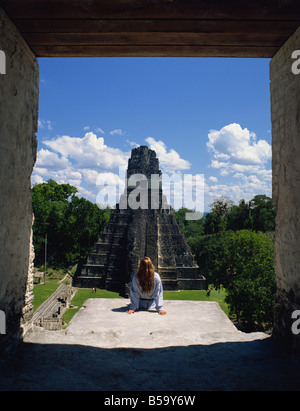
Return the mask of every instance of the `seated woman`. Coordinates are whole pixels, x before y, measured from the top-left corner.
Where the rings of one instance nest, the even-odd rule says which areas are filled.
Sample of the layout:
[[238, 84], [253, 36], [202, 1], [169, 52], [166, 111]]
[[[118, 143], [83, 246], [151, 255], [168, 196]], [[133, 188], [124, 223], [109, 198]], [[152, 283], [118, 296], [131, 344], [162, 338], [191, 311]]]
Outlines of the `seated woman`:
[[163, 310], [163, 292], [162, 283], [159, 274], [154, 271], [154, 267], [149, 257], [144, 257], [140, 262], [138, 270], [134, 275], [132, 280], [130, 294], [130, 305], [129, 310], [125, 311], [129, 314], [133, 314], [136, 310], [141, 309], [147, 310], [155, 307], [160, 315], [164, 315], [168, 313]]

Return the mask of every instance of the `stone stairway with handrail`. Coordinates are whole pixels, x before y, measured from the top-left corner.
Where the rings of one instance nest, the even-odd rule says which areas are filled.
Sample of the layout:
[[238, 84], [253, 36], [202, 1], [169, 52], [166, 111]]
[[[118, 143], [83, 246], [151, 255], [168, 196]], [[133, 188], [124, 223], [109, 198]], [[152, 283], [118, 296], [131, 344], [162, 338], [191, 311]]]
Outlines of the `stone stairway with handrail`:
[[33, 316], [33, 324], [44, 328], [48, 330], [56, 330], [60, 329], [63, 323], [62, 315], [72, 298], [74, 294], [74, 289], [64, 283], [59, 286], [51, 296], [38, 307]]

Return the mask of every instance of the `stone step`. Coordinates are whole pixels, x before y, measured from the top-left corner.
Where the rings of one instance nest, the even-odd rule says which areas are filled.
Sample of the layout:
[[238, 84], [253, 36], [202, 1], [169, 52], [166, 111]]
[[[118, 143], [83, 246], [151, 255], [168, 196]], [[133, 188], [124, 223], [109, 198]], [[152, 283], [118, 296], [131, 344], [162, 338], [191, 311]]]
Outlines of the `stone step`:
[[81, 272], [79, 277], [77, 278], [80, 278], [84, 276], [93, 276], [95, 275], [101, 277], [106, 275], [107, 269], [107, 265], [100, 265], [84, 264], [81, 269]]
[[176, 270], [168, 270], [166, 271], [160, 268], [158, 272], [162, 280], [168, 279], [173, 280], [177, 280]]
[[88, 256], [87, 260], [87, 264], [106, 264], [107, 262], [108, 254], [104, 254], [90, 253]]
[[98, 253], [102, 254], [107, 253], [116, 253], [123, 249], [124, 249], [124, 243], [120, 241], [119, 243], [114, 243], [116, 242], [110, 243], [97, 243], [94, 248], [93, 253]]
[[57, 312], [59, 307], [63, 305], [62, 300], [66, 300], [71, 297], [72, 293], [72, 289], [65, 284], [61, 284], [53, 294], [43, 303], [41, 305], [35, 312], [33, 316], [33, 323], [39, 325], [41, 319], [46, 318], [51, 318], [55, 312]]
[[117, 266], [109, 266], [107, 270], [107, 276], [111, 276], [113, 277], [117, 276], [122, 275], [125, 273], [124, 265], [121, 265]]
[[183, 279], [178, 279], [178, 289], [181, 290], [207, 290], [207, 280], [204, 278], [185, 278]]
[[96, 242], [94, 246], [93, 253], [102, 254], [107, 253], [105, 252], [109, 251], [111, 244], [107, 242]]
[[199, 268], [189, 267], [177, 267], [176, 271], [178, 279], [198, 279], [203, 278], [203, 276]]
[[163, 290], [168, 291], [177, 291], [178, 289], [178, 283], [177, 279], [166, 279], [162, 278], [162, 280]]
[[103, 277], [88, 275], [90, 276], [81, 276], [77, 278], [76, 278], [74, 286], [76, 287], [77, 286], [85, 288], [89, 288], [96, 287], [100, 289], [105, 289], [105, 283], [106, 279], [105, 276]]
[[172, 238], [173, 237], [178, 237], [176, 238], [182, 237], [182, 234], [178, 233], [163, 233], [159, 232], [158, 235], [158, 237], [163, 237], [167, 238], [168, 237]]
[[164, 224], [164, 225], [159, 224], [157, 225], [158, 229], [158, 233], [161, 235], [176, 235], [183, 236], [183, 235], [180, 231], [178, 226], [168, 224]]
[[124, 256], [120, 256], [113, 258], [109, 258], [108, 262], [107, 264], [109, 269], [113, 268], [112, 269], [120, 267], [124, 267], [126, 262], [126, 257]]

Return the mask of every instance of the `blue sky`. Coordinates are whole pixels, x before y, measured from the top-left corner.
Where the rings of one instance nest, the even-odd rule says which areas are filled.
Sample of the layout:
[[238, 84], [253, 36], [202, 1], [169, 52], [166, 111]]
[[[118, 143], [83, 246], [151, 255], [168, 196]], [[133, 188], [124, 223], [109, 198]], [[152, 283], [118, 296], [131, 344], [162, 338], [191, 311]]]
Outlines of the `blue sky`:
[[146, 145], [156, 150], [163, 173], [204, 175], [204, 209], [209, 212], [209, 205], [218, 196], [227, 196], [236, 203], [242, 198], [249, 201], [255, 194], [266, 194], [271, 196], [271, 135], [269, 77], [269, 59], [168, 58], [55, 58], [49, 59], [39, 59], [40, 71], [40, 99], [37, 161], [32, 178], [34, 184], [52, 178], [60, 183], [69, 183], [77, 187], [80, 195], [94, 202], [103, 181], [118, 181], [119, 167], [126, 165], [131, 149], [139, 145]]

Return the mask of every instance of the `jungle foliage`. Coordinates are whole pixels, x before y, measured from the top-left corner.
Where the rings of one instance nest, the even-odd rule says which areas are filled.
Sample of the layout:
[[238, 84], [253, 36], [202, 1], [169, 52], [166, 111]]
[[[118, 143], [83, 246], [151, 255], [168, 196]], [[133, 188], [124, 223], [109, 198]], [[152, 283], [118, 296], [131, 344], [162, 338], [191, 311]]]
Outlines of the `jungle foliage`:
[[103, 210], [99, 209], [97, 205], [83, 198], [79, 198], [76, 194], [78, 189], [68, 184], [59, 184], [53, 180], [48, 180], [47, 182], [34, 185], [32, 189], [32, 204], [34, 216], [33, 233], [33, 241], [35, 252], [35, 265], [38, 266], [43, 264], [45, 260], [45, 250], [46, 252], [47, 263], [55, 267], [65, 267], [76, 264], [80, 259], [86, 255], [98, 238], [105, 225], [109, 218], [110, 209]]
[[229, 305], [231, 314], [235, 315], [238, 322], [242, 323], [243, 329], [247, 331], [262, 330], [271, 328], [273, 321], [273, 305], [276, 288], [275, 284], [273, 235], [274, 233], [276, 212], [271, 199], [264, 195], [257, 195], [249, 203], [242, 200], [235, 206], [232, 201], [225, 198], [220, 198], [212, 203], [210, 212], [197, 222], [190, 221], [184, 222], [182, 218], [183, 212], [192, 211], [182, 209], [175, 213], [176, 218], [184, 233], [198, 264], [209, 284], [218, 289], [222, 287], [226, 289], [226, 301]]

